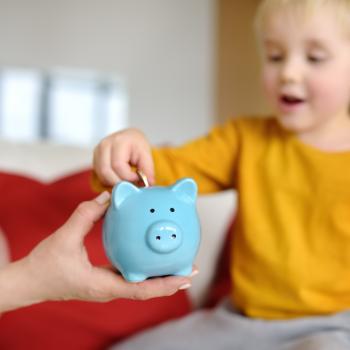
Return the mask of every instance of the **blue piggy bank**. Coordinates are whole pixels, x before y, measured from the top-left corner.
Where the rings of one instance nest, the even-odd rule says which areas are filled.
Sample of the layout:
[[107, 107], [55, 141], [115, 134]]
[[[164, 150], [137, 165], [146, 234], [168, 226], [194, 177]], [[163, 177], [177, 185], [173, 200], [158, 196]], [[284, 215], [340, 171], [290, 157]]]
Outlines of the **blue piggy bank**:
[[110, 261], [122, 274], [127, 281], [138, 282], [154, 276], [173, 275], [188, 276], [192, 271], [192, 267], [200, 242], [200, 227], [196, 208], [197, 186], [191, 178], [185, 178], [178, 181], [173, 185], [168, 187], [155, 186], [139, 188], [126, 181], [118, 183], [113, 189], [111, 199], [111, 204], [105, 217], [103, 229], [103, 241], [105, 250]]

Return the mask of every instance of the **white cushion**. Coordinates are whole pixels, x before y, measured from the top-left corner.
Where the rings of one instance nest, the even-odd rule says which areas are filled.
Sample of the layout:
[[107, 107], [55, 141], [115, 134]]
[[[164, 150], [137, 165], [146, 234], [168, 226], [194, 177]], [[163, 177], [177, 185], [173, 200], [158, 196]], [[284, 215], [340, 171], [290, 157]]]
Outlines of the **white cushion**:
[[21, 174], [39, 179], [44, 182], [49, 182], [72, 172], [80, 170], [91, 166], [92, 162], [92, 149], [86, 148], [81, 148], [74, 146], [69, 146], [46, 142], [24, 143], [17, 143], [4, 140], [0, 140], [0, 170]]

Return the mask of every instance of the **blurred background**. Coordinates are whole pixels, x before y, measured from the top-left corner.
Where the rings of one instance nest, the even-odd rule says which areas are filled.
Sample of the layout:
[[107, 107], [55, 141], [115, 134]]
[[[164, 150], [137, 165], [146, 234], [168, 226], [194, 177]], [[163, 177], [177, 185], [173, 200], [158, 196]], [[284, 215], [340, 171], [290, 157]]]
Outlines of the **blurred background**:
[[141, 128], [153, 143], [180, 143], [204, 133], [214, 124], [236, 115], [249, 114], [261, 114], [267, 111], [261, 92], [259, 80], [259, 62], [255, 46], [252, 22], [258, 0], [12, 0], [0, 0], [0, 139], [28, 142], [42, 140], [84, 146], [92, 146], [108, 133], [130, 126]]

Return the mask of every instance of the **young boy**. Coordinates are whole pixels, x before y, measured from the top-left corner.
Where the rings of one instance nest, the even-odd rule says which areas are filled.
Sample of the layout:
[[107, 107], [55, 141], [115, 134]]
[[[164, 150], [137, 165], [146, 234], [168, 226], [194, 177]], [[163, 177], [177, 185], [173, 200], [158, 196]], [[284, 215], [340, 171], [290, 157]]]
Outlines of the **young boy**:
[[233, 188], [238, 191], [238, 210], [232, 247], [231, 275], [233, 288], [229, 300], [214, 311], [197, 312], [183, 320], [164, 325], [158, 329], [139, 336], [121, 345], [120, 349], [267, 349], [271, 350], [350, 349], [350, 240], [350, 0], [264, 0], [259, 8], [256, 20], [258, 42], [261, 50], [264, 89], [275, 115], [265, 118], [238, 118], [212, 130], [207, 136], [175, 149], [152, 149], [142, 133], [132, 129], [113, 134], [102, 141], [95, 151], [94, 163], [97, 176], [104, 185], [112, 185], [121, 179], [136, 181], [136, 175], [131, 171], [130, 163], [143, 170], [150, 180], [158, 184], [168, 184], [183, 176], [193, 177], [197, 181], [201, 194]]

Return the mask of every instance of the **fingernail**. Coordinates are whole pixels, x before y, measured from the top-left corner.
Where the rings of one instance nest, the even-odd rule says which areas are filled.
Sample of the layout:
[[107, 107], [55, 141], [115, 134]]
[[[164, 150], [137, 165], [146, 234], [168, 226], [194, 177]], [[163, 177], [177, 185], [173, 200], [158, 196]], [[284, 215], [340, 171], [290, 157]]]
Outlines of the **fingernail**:
[[105, 191], [103, 192], [96, 197], [95, 200], [98, 204], [102, 205], [107, 203], [109, 201], [110, 197], [110, 193], [107, 191]]
[[190, 283], [189, 283], [187, 283], [182, 285], [177, 289], [182, 290], [187, 289], [192, 286], [191, 285]]
[[198, 274], [199, 272], [200, 271], [196, 269], [195, 271], [194, 269], [190, 275], [190, 277], [192, 277]]

